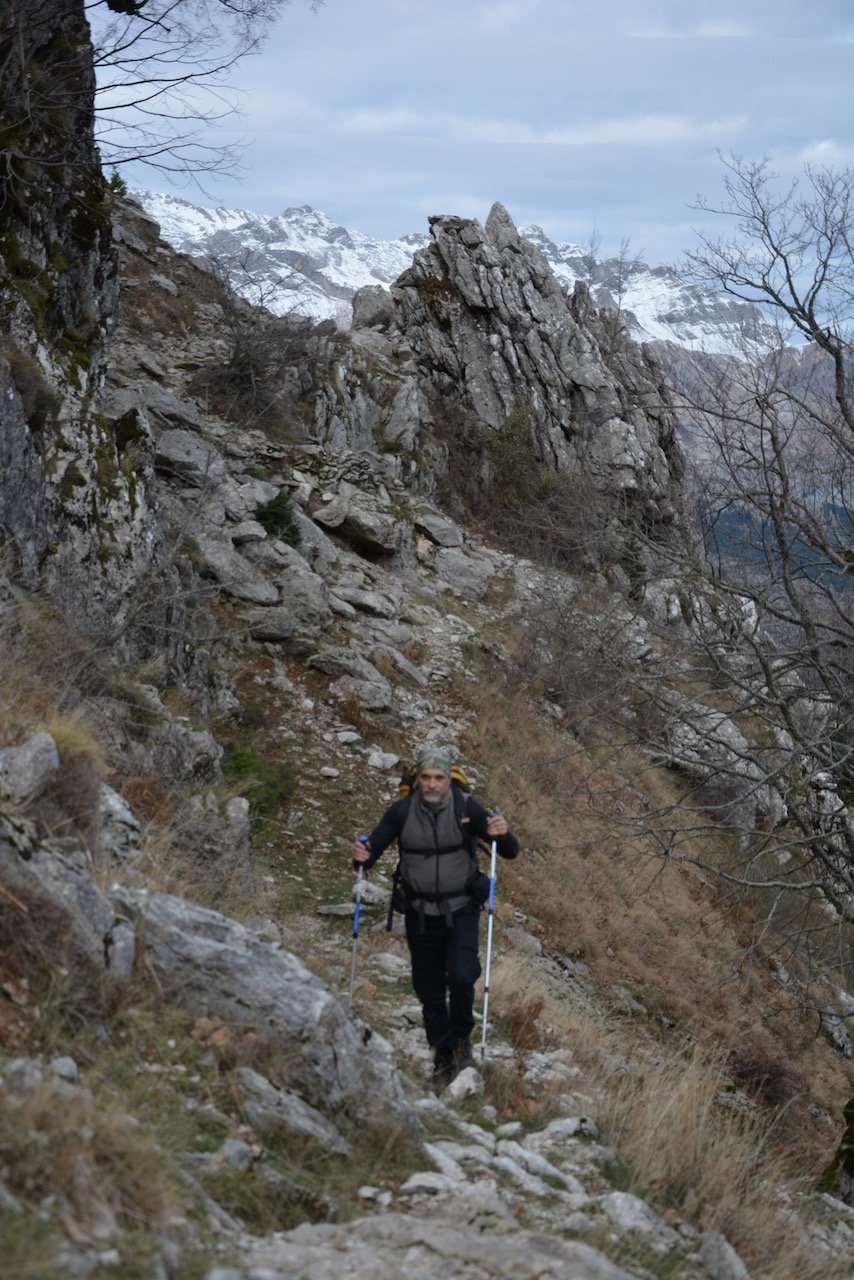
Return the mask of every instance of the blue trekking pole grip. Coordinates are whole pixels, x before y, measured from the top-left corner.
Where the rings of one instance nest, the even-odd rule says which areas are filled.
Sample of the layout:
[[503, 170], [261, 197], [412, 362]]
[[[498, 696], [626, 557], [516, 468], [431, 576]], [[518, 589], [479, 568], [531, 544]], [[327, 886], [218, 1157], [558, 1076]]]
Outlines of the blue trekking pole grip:
[[[353, 928], [352, 932], [353, 942], [349, 991], [349, 1004], [352, 1008], [354, 995], [356, 967], [356, 958], [360, 923], [362, 900], [362, 889], [364, 881], [364, 872], [361, 864], [358, 869], [353, 916]], [[367, 844], [368, 837], [363, 835], [358, 838], [362, 844]]]

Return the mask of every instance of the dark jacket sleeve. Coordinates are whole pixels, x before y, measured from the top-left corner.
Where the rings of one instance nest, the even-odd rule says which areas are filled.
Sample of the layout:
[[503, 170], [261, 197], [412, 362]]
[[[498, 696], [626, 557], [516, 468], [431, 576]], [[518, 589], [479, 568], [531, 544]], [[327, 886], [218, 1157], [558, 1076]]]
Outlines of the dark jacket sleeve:
[[[491, 844], [491, 838], [488, 834], [487, 827], [488, 811], [470, 795], [467, 801], [467, 810], [473, 828], [477, 836]], [[497, 837], [497, 850], [499, 855], [506, 859], [513, 859], [519, 854], [518, 840], [509, 830], [504, 837]]]
[[368, 837], [371, 848], [370, 856], [363, 865], [364, 870], [370, 869], [378, 860], [385, 850], [399, 836], [402, 826], [402, 801], [398, 800], [387, 809], [377, 825], [371, 832]]

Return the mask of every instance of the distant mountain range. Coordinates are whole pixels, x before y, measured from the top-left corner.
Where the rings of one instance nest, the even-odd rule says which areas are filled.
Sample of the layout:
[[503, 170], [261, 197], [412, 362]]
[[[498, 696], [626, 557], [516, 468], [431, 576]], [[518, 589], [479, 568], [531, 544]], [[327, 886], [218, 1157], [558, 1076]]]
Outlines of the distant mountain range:
[[[335, 224], [327, 215], [307, 205], [287, 209], [275, 217], [244, 210], [202, 207], [175, 196], [134, 188], [130, 193], [160, 225], [163, 238], [178, 250], [200, 259], [213, 259], [226, 271], [238, 292], [278, 314], [297, 312], [319, 321], [330, 319], [344, 329], [351, 323], [351, 297], [364, 285], [390, 285], [410, 263], [415, 252], [430, 242], [427, 234], [410, 234], [396, 240], [383, 240]], [[538, 225], [525, 225], [518, 229], [543, 252], [557, 279], [571, 291], [579, 279], [587, 281], [597, 306], [619, 307], [634, 338], [723, 356], [743, 354], [743, 332], [761, 322], [756, 309], [685, 281], [674, 268], [619, 258], [596, 260], [578, 245], [554, 243]]]

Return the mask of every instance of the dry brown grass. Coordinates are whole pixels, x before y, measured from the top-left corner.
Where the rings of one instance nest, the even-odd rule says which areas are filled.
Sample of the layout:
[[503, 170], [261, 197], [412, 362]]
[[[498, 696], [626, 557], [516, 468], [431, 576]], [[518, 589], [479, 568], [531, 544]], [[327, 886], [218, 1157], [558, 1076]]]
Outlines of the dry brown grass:
[[56, 1197], [64, 1208], [67, 1226], [79, 1239], [94, 1238], [106, 1210], [128, 1224], [145, 1223], [153, 1227], [166, 1221], [178, 1203], [177, 1187], [170, 1179], [167, 1163], [152, 1136], [133, 1123], [126, 1114], [79, 1089], [71, 1093], [58, 1081], [47, 1081], [30, 1093], [20, 1094], [5, 1090], [0, 1103], [0, 1157], [8, 1173], [7, 1186], [27, 1203], [39, 1203], [47, 1196]]
[[630, 1189], [651, 1198], [662, 1210], [674, 1210], [705, 1230], [719, 1231], [727, 1237], [754, 1274], [766, 1280], [826, 1280], [847, 1275], [847, 1263], [841, 1259], [836, 1269], [808, 1243], [786, 1215], [792, 1195], [810, 1184], [784, 1160], [773, 1129], [758, 1110], [742, 1109], [729, 1091], [724, 1062], [697, 1051], [686, 1061], [671, 1054], [645, 1060], [620, 1079], [612, 1079], [602, 1096], [606, 1099], [600, 1118], [606, 1133], [630, 1171]]
[[106, 772], [105, 750], [77, 678], [96, 661], [95, 651], [87, 652], [86, 645], [66, 637], [56, 611], [35, 599], [20, 601], [3, 616], [0, 633], [0, 743], [18, 746], [41, 730], [52, 736], [59, 754], [60, 767], [29, 813], [52, 835], [75, 835], [84, 840], [90, 836], [98, 802], [101, 782]]
[[[854, 1071], [820, 1035], [817, 1015], [782, 987], [772, 960], [773, 931], [765, 931], [751, 903], [730, 895], [719, 883], [690, 866], [661, 858], [659, 833], [641, 822], [645, 809], [666, 805], [679, 786], [667, 773], [650, 769], [642, 760], [623, 759], [626, 771], [646, 789], [624, 784], [603, 749], [604, 764], [533, 710], [523, 690], [508, 690], [489, 672], [474, 686], [467, 686], [466, 696], [476, 715], [464, 749], [488, 775], [478, 792], [507, 814], [521, 841], [524, 854], [514, 863], [499, 863], [499, 901], [523, 912], [549, 951], [582, 962], [625, 1042], [657, 1043], [687, 1038], [714, 1062], [729, 1054], [731, 1071], [771, 1115], [776, 1114], [773, 1145], [792, 1154], [815, 1175], [832, 1155], [840, 1131], [814, 1116], [811, 1101], [838, 1115], [854, 1088]], [[707, 854], [714, 838], [706, 833]]]
[[[498, 958], [491, 983], [497, 1007], [509, 1011], [505, 1018], [520, 1029], [525, 1050], [554, 1035], [583, 1070], [584, 1109], [597, 1121], [605, 1141], [618, 1151], [620, 1185], [649, 1200], [661, 1213], [725, 1235], [747, 1262], [753, 1275], [769, 1280], [840, 1280], [847, 1275], [847, 1260], [835, 1270], [803, 1238], [801, 1231], [785, 1215], [792, 1196], [808, 1192], [814, 1182], [793, 1159], [792, 1144], [783, 1137], [781, 1124], [737, 1089], [726, 1055], [696, 1046], [687, 1057], [679, 1052], [678, 1042], [657, 1044], [606, 1017], [597, 1006], [569, 993], [552, 975], [532, 969], [528, 958], [512, 953]], [[536, 1105], [537, 1118], [548, 1112], [551, 1090], [534, 1100], [506, 1066], [487, 1083], [504, 1112], [526, 1116], [526, 1106]]]

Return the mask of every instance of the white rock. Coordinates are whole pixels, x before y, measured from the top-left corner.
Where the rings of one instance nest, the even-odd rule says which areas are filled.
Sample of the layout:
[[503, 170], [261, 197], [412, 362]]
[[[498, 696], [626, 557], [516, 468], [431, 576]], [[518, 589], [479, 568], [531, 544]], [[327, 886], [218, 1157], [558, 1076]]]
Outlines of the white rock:
[[626, 1192], [614, 1191], [601, 1197], [599, 1203], [602, 1209], [615, 1225], [624, 1231], [637, 1233], [649, 1238], [651, 1247], [657, 1251], [665, 1252], [679, 1245], [679, 1235], [665, 1224], [650, 1206], [638, 1197]]
[[463, 1183], [467, 1177], [458, 1161], [438, 1144], [425, 1142], [424, 1149], [441, 1173], [453, 1183]]
[[735, 1250], [722, 1234], [715, 1232], [704, 1233], [700, 1252], [700, 1258], [714, 1280], [747, 1280], [749, 1273], [747, 1268]]
[[456, 1181], [443, 1174], [430, 1171], [424, 1171], [413, 1174], [399, 1189], [399, 1194], [403, 1196], [412, 1196], [420, 1194], [435, 1194], [451, 1191], [456, 1185]]
[[385, 771], [394, 768], [400, 764], [400, 757], [393, 753], [384, 752], [376, 748], [372, 749], [368, 757], [368, 766], [373, 769], [380, 771]]
[[458, 1102], [468, 1097], [475, 1096], [483, 1093], [485, 1086], [485, 1081], [475, 1067], [467, 1067], [459, 1073], [443, 1091], [441, 1096], [444, 1101], [453, 1102]]

